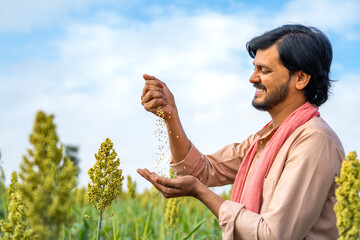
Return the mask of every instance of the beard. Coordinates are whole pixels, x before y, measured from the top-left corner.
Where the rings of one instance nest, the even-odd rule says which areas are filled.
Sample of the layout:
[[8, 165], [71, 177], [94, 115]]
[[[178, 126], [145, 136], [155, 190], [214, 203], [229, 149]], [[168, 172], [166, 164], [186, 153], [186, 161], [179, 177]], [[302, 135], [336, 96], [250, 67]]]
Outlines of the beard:
[[259, 88], [263, 88], [267, 94], [266, 93], [265, 99], [261, 102], [256, 102], [256, 100], [257, 96], [255, 96], [252, 102], [253, 107], [257, 109], [262, 111], [266, 111], [270, 110], [277, 105], [282, 102], [287, 98], [289, 91], [289, 87], [291, 76], [289, 76], [289, 80], [284, 83], [276, 88], [271, 92], [267, 93], [267, 90], [265, 86], [260, 83], [255, 83], [254, 86]]

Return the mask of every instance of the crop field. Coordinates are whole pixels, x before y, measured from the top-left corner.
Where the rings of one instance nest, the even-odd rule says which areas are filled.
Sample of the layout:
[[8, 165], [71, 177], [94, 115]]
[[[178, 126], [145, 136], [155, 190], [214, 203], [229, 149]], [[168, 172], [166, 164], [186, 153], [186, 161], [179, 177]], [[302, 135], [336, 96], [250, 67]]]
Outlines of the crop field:
[[[190, 198], [179, 198], [180, 204], [180, 210], [178, 215], [173, 229], [168, 228], [166, 224], [165, 213], [167, 203], [170, 199], [166, 199], [155, 189], [150, 189], [143, 192], [144, 193], [129, 194], [129, 191], [123, 191], [120, 195], [104, 212], [103, 225], [101, 233], [101, 239], [160, 239], [221, 239], [221, 230], [218, 224], [218, 221], [208, 209], [197, 200]], [[86, 188], [79, 188], [72, 191], [73, 204], [67, 214], [73, 217], [72, 224], [62, 229], [58, 239], [79, 239], [87, 240], [96, 239], [97, 235], [98, 219], [98, 214], [95, 208], [86, 200]], [[7, 200], [6, 191], [2, 191], [0, 210], [0, 219], [6, 219], [9, 213], [8, 209], [9, 201]], [[3, 237], [5, 233], [1, 233], [0, 236]]]
[[[5, 179], [3, 170], [0, 164], [0, 239], [45, 240], [57, 240], [128, 239], [155, 239], [159, 240], [176, 239], [221, 239], [221, 231], [217, 220], [209, 210], [196, 199], [188, 198], [179, 198], [165, 199], [155, 188], [147, 189], [141, 193], [136, 192], [136, 182], [132, 180], [130, 176], [123, 177], [119, 159], [111, 141], [108, 137], [101, 145], [95, 157], [95, 165], [87, 170], [91, 183], [86, 187], [77, 187], [77, 180], [78, 167], [75, 162], [58, 141], [55, 124], [53, 122], [53, 115], [48, 115], [40, 111], [37, 114], [30, 140], [32, 146], [24, 156], [18, 172], [12, 172], [10, 186], [5, 186]], [[229, 198], [228, 193], [224, 193], [223, 198]], [[175, 177], [173, 173], [169, 173], [171, 177]]]

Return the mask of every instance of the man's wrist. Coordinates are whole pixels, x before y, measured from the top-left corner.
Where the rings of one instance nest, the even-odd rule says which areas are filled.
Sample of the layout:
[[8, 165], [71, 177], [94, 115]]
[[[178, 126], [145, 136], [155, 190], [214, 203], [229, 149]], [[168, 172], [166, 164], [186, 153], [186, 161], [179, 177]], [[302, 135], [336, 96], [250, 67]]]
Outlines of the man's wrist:
[[193, 197], [197, 198], [198, 200], [202, 201], [203, 197], [206, 196], [206, 189], [209, 189], [206, 186], [197, 179], [197, 182], [196, 180], [195, 185], [193, 191]]

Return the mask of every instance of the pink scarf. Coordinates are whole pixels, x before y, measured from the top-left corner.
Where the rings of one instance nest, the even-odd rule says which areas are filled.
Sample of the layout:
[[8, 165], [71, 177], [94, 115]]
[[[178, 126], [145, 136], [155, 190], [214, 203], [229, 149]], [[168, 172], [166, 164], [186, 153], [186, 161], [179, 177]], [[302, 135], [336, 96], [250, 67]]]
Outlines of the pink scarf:
[[[315, 116], [319, 116], [318, 108], [308, 102], [306, 102], [285, 119], [285, 121], [281, 124], [267, 144], [264, 150], [254, 168], [252, 176], [250, 177], [245, 190], [242, 202], [247, 209], [258, 214], [260, 209], [264, 181], [277, 154], [282, 145], [291, 134], [299, 127]], [[250, 167], [257, 150], [257, 143], [260, 138], [258, 134], [245, 156], [235, 179], [231, 196], [231, 201], [240, 202], [241, 196]], [[272, 123], [271, 121], [266, 126]]]

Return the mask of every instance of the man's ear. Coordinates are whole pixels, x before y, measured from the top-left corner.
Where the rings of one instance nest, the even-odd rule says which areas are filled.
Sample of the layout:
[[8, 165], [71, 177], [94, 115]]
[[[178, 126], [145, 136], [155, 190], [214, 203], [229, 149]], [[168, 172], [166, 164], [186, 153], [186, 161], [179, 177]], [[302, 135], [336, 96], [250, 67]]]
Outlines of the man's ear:
[[297, 76], [296, 85], [295, 85], [297, 90], [303, 90], [308, 84], [310, 80], [311, 76], [302, 71], [298, 71]]

